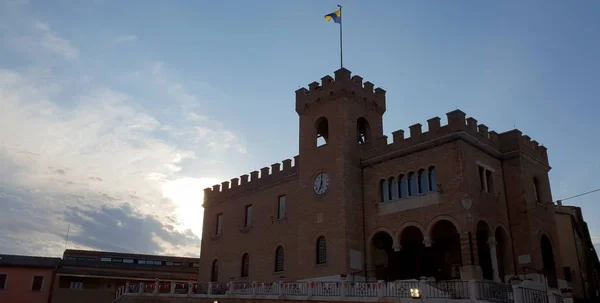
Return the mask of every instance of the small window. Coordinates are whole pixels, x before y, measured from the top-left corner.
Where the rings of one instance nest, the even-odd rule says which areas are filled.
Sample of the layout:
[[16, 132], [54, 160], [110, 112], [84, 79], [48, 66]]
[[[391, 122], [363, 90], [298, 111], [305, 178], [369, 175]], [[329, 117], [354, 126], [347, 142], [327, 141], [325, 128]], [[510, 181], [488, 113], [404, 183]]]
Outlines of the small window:
[[67, 260], [76, 260], [79, 258], [73, 257], [67, 257]]
[[437, 191], [437, 175], [436, 168], [433, 166], [429, 168], [429, 187], [430, 191], [435, 192]]
[[216, 227], [216, 229], [215, 234], [218, 235], [222, 234], [222, 228], [223, 214], [221, 213], [222, 214], [217, 214]]
[[419, 193], [425, 193], [429, 192], [429, 186], [428, 173], [424, 171], [426, 170], [421, 169], [418, 173], [419, 183]]
[[173, 266], [181, 266], [181, 263], [179, 262], [175, 262], [174, 261]]
[[389, 201], [389, 185], [387, 180], [381, 180], [380, 183], [381, 201], [381, 202], [385, 202]]
[[275, 263], [275, 272], [283, 272], [284, 270], [284, 249], [282, 246], [278, 246], [276, 250]]
[[114, 263], [122, 263], [123, 261], [123, 259], [117, 258], [113, 258], [112, 261]]
[[144, 264], [145, 265], [146, 264], [146, 260], [138, 260], [138, 264]]
[[391, 177], [388, 182], [389, 184], [390, 196], [390, 200], [392, 200], [393, 201], [398, 199], [398, 184], [397, 180], [393, 177]]
[[493, 176], [491, 171], [490, 170], [486, 170], [486, 176], [487, 188], [487, 192], [491, 194], [494, 193], [493, 180]]
[[411, 172], [409, 174], [409, 196], [412, 196], [417, 195], [418, 191], [418, 183], [417, 176], [415, 173]]
[[319, 264], [325, 264], [327, 261], [327, 250], [326, 239], [323, 235], [317, 239], [316, 252], [316, 263]]
[[42, 291], [43, 280], [43, 276], [34, 276], [32, 283], [31, 291]]
[[123, 259], [123, 263], [131, 264], [135, 262], [134, 261], [133, 259]]
[[167, 261], [166, 264], [168, 266], [173, 266], [173, 262]]
[[78, 290], [82, 290], [83, 288], [83, 282], [71, 282], [70, 285], [70, 289]]
[[215, 259], [212, 264], [211, 273], [211, 282], [216, 282], [218, 281], [219, 271], [219, 267], [218, 260]]
[[534, 177], [533, 180], [534, 191], [535, 199], [536, 202], [540, 202], [542, 200], [540, 200], [539, 183], [538, 179]]
[[286, 217], [286, 196], [284, 195], [278, 197], [278, 219], [282, 219]]
[[569, 268], [568, 266], [563, 268], [564, 272], [565, 281], [570, 282], [572, 282], [572, 275], [570, 267]]
[[7, 274], [0, 274], [0, 290], [2, 290], [6, 289]]
[[480, 186], [482, 191], [486, 191], [485, 171], [484, 167], [480, 166], [479, 167], [479, 172]]
[[111, 262], [112, 260], [112, 258], [101, 258], [101, 262]]
[[245, 227], [249, 227], [252, 226], [252, 205], [247, 205], [245, 208]]
[[162, 261], [153, 261], [154, 265], [162, 265]]
[[197, 267], [196, 268], [200, 267], [199, 264], [200, 263], [193, 263], [193, 267]]
[[399, 178], [399, 194], [400, 198], [404, 198], [408, 196], [409, 191], [408, 182], [406, 176], [402, 175]]
[[242, 258], [241, 275], [241, 277], [248, 277], [249, 275], [249, 255], [246, 253], [245, 253]]

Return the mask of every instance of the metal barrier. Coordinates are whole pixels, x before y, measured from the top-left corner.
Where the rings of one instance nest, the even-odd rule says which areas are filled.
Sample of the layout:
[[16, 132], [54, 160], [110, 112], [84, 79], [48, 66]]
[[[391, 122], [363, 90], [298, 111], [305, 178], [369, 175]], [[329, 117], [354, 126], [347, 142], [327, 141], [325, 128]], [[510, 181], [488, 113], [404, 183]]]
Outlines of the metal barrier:
[[514, 295], [512, 286], [508, 284], [504, 284], [495, 282], [485, 281], [475, 281], [476, 289], [476, 298], [483, 301], [503, 303], [514, 303]]

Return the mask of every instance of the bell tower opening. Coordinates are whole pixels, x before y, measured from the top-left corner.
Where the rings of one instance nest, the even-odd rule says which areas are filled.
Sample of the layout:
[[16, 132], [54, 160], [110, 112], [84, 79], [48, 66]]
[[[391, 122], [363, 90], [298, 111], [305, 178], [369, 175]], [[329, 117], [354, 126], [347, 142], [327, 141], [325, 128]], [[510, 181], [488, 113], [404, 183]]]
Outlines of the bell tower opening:
[[360, 144], [364, 144], [371, 141], [371, 130], [369, 122], [363, 117], [360, 117], [357, 121], [357, 135], [358, 143]]
[[316, 137], [317, 147], [323, 146], [323, 145], [327, 144], [328, 140], [328, 122], [327, 118], [323, 117], [319, 117], [321, 118], [318, 118], [315, 124], [316, 130]]

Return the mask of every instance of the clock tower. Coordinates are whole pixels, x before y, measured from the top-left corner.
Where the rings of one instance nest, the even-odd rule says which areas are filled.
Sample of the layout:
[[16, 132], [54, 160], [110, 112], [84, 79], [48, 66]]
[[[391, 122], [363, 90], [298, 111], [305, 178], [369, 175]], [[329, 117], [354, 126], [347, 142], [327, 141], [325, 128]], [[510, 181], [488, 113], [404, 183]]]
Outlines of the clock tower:
[[[299, 169], [298, 215], [302, 218], [298, 224], [298, 265], [306, 270], [307, 277], [326, 277], [330, 280], [338, 278], [342, 274], [364, 277], [365, 237], [363, 226], [363, 185], [361, 165], [361, 155], [379, 138], [383, 136], [382, 117], [386, 108], [385, 91], [369, 82], [364, 83], [360, 76], [352, 76], [349, 70], [343, 68], [335, 71], [335, 79], [329, 76], [322, 77], [320, 84], [316, 82], [310, 83], [308, 89], [302, 88], [296, 91], [296, 111], [299, 116]], [[323, 250], [323, 236], [327, 249]]]

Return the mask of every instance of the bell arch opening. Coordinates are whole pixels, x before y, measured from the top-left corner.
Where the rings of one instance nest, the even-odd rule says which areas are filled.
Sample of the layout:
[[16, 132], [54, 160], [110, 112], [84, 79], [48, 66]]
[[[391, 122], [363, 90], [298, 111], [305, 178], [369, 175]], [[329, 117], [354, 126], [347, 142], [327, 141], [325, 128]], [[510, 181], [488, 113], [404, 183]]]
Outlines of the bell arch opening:
[[322, 146], [328, 143], [329, 138], [328, 129], [328, 122], [327, 118], [323, 117], [321, 117], [316, 121], [315, 125], [316, 131], [316, 145], [317, 147]]
[[367, 143], [371, 141], [371, 127], [369, 123], [364, 117], [360, 117], [357, 121], [357, 138], [358, 144], [363, 144]]

